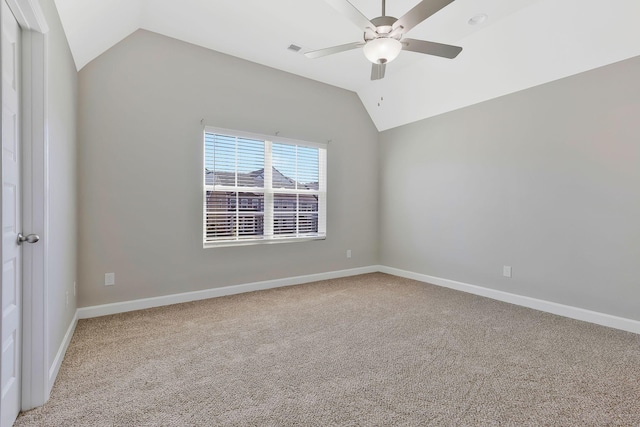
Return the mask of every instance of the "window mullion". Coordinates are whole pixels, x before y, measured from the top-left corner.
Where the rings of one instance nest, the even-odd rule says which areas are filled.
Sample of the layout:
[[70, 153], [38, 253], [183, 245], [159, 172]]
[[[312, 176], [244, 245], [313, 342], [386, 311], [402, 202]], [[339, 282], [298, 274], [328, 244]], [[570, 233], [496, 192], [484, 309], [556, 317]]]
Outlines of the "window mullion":
[[295, 233], [297, 237], [300, 231], [299, 228], [300, 223], [299, 204], [300, 203], [299, 198], [298, 187], [299, 183], [298, 158], [298, 148], [299, 147], [295, 146], [295, 174], [294, 181], [295, 179], [296, 199], [295, 225]]
[[327, 161], [327, 157], [326, 150], [322, 149], [319, 152], [318, 166], [319, 170], [318, 197], [318, 232], [323, 235], [326, 234], [326, 207], [327, 179], [326, 175]]
[[235, 240], [239, 239], [240, 222], [239, 215], [239, 207], [240, 201], [239, 192], [234, 193], [236, 197], [235, 210]]
[[274, 233], [274, 197], [272, 181], [273, 181], [272, 142], [270, 141], [265, 141], [264, 172], [264, 234], [265, 238], [272, 238]]
[[235, 156], [234, 175], [234, 186], [238, 188], [238, 139], [236, 136], [235, 141]]
[[295, 214], [296, 222], [295, 220], [296, 228], [296, 236], [299, 235], [300, 231], [299, 229], [300, 227], [300, 217], [299, 206], [300, 202], [299, 198], [299, 194], [297, 192], [296, 197], [296, 216]]

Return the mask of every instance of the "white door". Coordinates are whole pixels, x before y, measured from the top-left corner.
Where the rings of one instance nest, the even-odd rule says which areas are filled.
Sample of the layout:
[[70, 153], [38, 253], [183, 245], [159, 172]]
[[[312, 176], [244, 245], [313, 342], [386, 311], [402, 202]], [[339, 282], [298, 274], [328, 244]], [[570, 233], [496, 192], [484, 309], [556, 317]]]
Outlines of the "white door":
[[2, 264], [1, 323], [2, 327], [0, 353], [1, 370], [0, 383], [1, 403], [0, 414], [2, 427], [12, 426], [20, 410], [20, 382], [21, 298], [21, 251], [17, 241], [18, 235], [21, 231], [20, 154], [20, 118], [19, 114], [20, 104], [20, 28], [12, 13], [4, 0], [0, 0], [2, 25], [1, 42], [2, 77], [2, 244], [1, 252]]

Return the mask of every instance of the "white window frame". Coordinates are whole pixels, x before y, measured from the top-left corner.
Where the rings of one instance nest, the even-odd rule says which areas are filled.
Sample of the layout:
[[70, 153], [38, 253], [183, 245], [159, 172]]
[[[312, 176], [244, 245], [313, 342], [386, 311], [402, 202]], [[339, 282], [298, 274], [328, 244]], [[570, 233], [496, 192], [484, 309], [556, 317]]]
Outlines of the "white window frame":
[[[300, 242], [326, 239], [327, 149], [327, 144], [292, 139], [221, 128], [205, 126], [203, 132], [203, 138], [202, 142], [203, 154], [202, 163], [204, 172], [206, 168], [206, 134], [210, 133], [245, 139], [260, 140], [264, 142], [265, 146], [264, 179], [264, 188], [215, 185], [206, 183], [206, 173], [202, 173], [203, 185], [203, 227], [202, 231], [203, 243], [203, 248], [212, 248], [228, 246], [236, 246], [293, 242]], [[236, 192], [251, 192], [264, 194], [264, 235], [251, 237], [243, 236], [235, 236], [228, 239], [212, 241], [207, 241], [207, 191]], [[319, 186], [318, 190], [298, 189], [272, 188], [272, 147], [274, 143], [319, 148]], [[306, 233], [295, 236], [288, 235], [284, 236], [273, 235], [274, 213], [274, 194], [312, 194], [318, 196], [318, 232], [313, 234]]]

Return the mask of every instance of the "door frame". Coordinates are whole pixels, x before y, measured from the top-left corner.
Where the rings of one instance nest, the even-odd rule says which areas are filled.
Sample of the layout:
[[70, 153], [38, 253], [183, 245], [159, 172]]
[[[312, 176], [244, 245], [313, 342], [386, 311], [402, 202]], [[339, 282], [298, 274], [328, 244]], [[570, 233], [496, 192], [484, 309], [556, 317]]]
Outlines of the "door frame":
[[48, 146], [47, 123], [47, 96], [48, 24], [38, 0], [5, 0], [21, 26], [22, 44], [22, 95], [21, 99], [22, 125], [22, 188], [23, 232], [40, 234], [41, 240], [39, 244], [24, 246], [23, 251], [22, 334], [21, 409], [26, 410], [42, 405], [48, 400], [52, 385], [49, 358], [49, 337], [47, 300], [48, 208]]

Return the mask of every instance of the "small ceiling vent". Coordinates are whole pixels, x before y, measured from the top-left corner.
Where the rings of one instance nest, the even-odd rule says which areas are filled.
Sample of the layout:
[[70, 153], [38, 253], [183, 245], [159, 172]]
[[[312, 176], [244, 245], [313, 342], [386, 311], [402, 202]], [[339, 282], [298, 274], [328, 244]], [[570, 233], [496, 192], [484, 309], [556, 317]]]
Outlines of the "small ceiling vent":
[[289, 50], [297, 53], [298, 52], [302, 49], [300, 48], [302, 47], [292, 44], [287, 48]]

